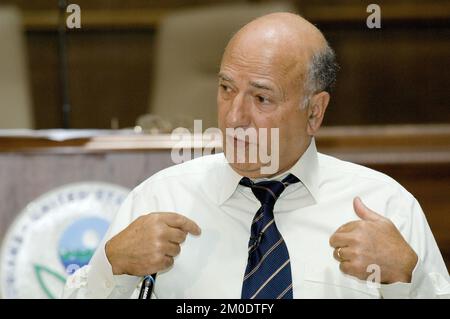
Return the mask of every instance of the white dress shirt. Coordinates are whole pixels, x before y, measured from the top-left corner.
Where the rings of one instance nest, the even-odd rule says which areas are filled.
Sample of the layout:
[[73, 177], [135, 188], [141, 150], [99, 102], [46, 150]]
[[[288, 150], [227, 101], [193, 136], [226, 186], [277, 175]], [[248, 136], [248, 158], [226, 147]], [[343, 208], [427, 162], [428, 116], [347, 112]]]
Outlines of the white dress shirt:
[[[361, 166], [318, 153], [313, 139], [311, 144], [295, 165], [277, 180], [290, 173], [298, 177], [302, 183], [290, 185], [281, 195], [275, 204], [274, 213], [277, 226], [285, 241], [289, 251], [292, 274], [294, 298], [421, 298], [448, 297], [450, 293], [449, 275], [437, 245], [417, 200], [398, 183], [386, 175]], [[223, 153], [198, 158], [163, 170], [148, 179], [132, 191], [116, 215], [103, 242], [99, 247], [88, 265], [79, 270], [67, 280], [63, 296], [67, 298], [128, 298], [137, 296], [142, 278], [128, 275], [115, 276], [105, 254], [104, 243], [127, 226], [139, 216], [153, 212], [177, 212], [195, 221], [203, 231], [200, 236], [188, 235], [173, 266], [164, 272], [158, 273], [154, 290], [154, 298], [240, 298], [243, 279], [248, 257], [248, 244], [252, 220], [260, 205], [250, 188], [239, 185], [241, 177], [228, 164]], [[343, 273], [339, 270], [339, 262], [333, 258], [333, 249], [329, 244], [329, 238], [342, 224], [359, 219], [353, 209], [352, 201], [358, 195], [368, 207], [390, 219], [397, 227], [420, 258], [414, 270], [411, 283], [398, 283], [376, 286]]]

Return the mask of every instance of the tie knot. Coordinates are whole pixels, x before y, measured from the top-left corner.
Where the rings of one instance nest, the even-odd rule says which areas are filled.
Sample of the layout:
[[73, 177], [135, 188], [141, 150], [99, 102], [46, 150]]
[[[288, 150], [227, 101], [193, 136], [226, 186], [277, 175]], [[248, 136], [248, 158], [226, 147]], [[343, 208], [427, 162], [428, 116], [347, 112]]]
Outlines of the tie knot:
[[241, 185], [251, 188], [256, 198], [260, 201], [261, 205], [265, 205], [274, 206], [276, 201], [287, 186], [291, 184], [299, 182], [298, 178], [291, 174], [290, 174], [281, 181], [264, 181], [255, 183], [248, 178], [247, 177], [243, 177], [240, 182]]

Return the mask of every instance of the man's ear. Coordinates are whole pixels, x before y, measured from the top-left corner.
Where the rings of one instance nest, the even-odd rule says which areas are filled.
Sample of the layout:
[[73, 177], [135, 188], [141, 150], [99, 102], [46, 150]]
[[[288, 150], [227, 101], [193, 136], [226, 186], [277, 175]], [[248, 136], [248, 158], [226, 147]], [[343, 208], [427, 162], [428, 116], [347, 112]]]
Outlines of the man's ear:
[[326, 109], [330, 100], [330, 96], [328, 92], [324, 91], [316, 94], [311, 97], [310, 102], [308, 108], [308, 118], [307, 133], [311, 136], [315, 135], [319, 129], [322, 123]]

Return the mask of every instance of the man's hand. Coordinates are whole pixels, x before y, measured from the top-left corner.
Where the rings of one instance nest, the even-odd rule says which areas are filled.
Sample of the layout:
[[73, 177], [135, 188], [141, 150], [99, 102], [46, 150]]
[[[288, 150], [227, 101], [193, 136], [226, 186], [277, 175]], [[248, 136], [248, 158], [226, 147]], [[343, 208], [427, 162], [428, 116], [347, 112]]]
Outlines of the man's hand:
[[367, 273], [367, 266], [373, 264], [380, 266], [381, 272], [381, 283], [407, 282], [411, 281], [412, 272], [417, 262], [418, 257], [392, 222], [388, 219], [371, 210], [364, 205], [359, 197], [356, 197], [353, 202], [354, 210], [361, 220], [349, 222], [340, 227], [330, 238], [330, 245], [335, 248], [333, 255], [340, 263], [340, 268], [342, 272], [356, 277], [365, 281], [370, 273]]
[[168, 268], [174, 263], [174, 257], [180, 253], [180, 245], [185, 239], [188, 233], [195, 235], [200, 235], [201, 231], [198, 225], [190, 219], [176, 213], [152, 213], [138, 218], [121, 232], [112, 238], [106, 243], [105, 248], [106, 255], [112, 266], [113, 274], [118, 275], [125, 274], [138, 276], [142, 276], [155, 273]]

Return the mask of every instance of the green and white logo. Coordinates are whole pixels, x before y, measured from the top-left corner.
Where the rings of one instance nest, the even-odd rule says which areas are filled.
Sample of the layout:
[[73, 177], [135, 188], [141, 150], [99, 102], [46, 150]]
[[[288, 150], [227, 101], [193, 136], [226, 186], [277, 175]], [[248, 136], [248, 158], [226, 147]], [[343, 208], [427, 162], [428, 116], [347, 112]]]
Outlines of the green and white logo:
[[3, 241], [0, 264], [0, 281], [2, 298], [57, 298], [61, 295], [67, 276], [88, 263], [93, 254], [106, 232], [112, 218], [129, 192], [126, 188], [110, 184], [94, 182], [87, 182], [67, 185], [49, 192], [43, 195], [28, 205], [19, 215], [9, 229]]

